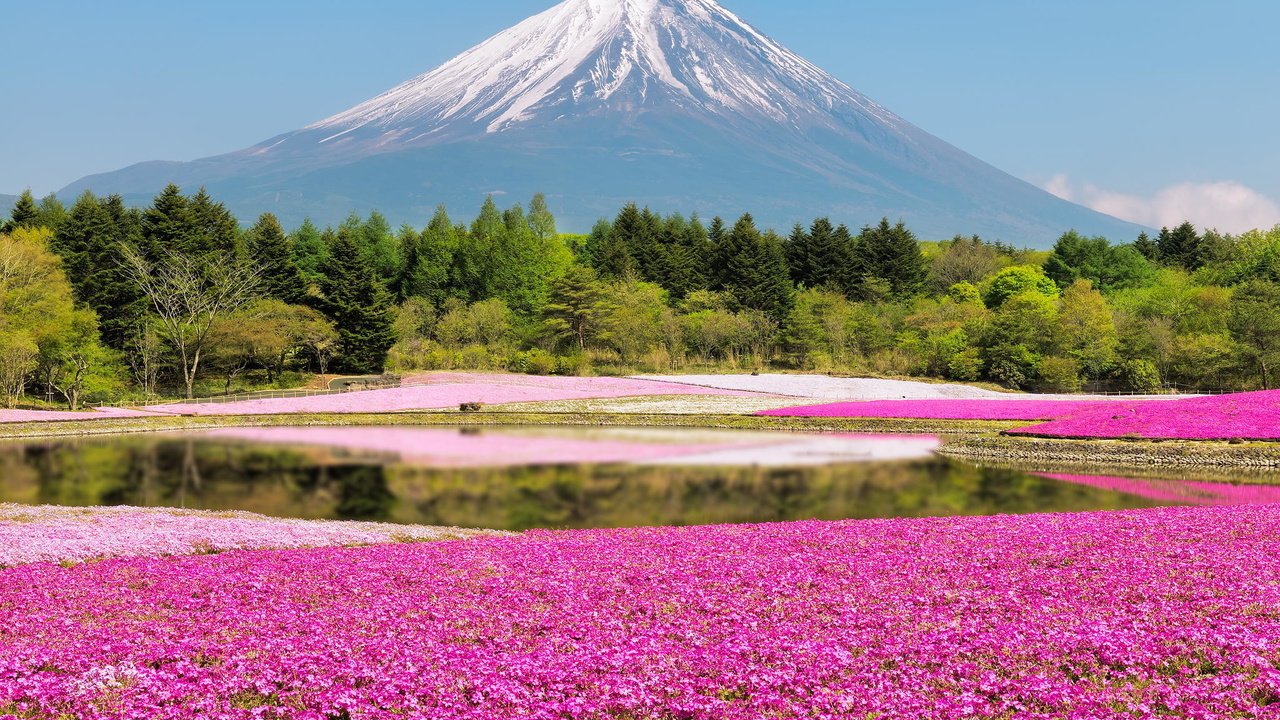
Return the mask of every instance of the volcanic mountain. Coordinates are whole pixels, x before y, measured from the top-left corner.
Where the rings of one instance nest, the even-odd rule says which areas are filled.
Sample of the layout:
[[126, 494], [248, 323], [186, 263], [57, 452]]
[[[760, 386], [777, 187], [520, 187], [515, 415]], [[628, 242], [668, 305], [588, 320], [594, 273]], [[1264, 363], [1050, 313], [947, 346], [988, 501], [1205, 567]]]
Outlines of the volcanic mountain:
[[169, 181], [188, 187], [203, 185], [245, 219], [270, 210], [291, 224], [307, 216], [330, 223], [354, 211], [380, 210], [394, 222], [423, 223], [437, 204], [446, 203], [457, 215], [470, 215], [489, 193], [511, 203], [543, 191], [566, 229], [582, 230], [632, 200], [660, 211], [728, 215], [751, 210], [762, 224], [784, 229], [822, 214], [855, 226], [887, 217], [904, 220], [924, 238], [972, 233], [1016, 243], [1045, 244], [1069, 228], [1128, 240], [1140, 228], [1059, 199], [992, 167], [912, 125], [761, 33], [712, 0], [568, 0], [487, 40], [437, 68], [345, 112], [241, 151], [191, 162], [153, 162], [83, 179], [62, 190], [63, 197], [88, 189], [144, 203]]

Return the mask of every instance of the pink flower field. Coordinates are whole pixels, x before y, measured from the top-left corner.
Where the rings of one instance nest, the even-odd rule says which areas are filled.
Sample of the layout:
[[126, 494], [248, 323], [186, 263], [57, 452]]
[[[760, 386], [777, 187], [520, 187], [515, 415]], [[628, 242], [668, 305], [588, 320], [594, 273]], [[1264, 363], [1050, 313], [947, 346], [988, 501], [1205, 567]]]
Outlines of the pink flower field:
[[207, 512], [119, 507], [79, 509], [47, 506], [37, 507], [0, 504], [0, 568], [39, 562], [69, 563], [123, 556], [137, 557], [211, 553], [239, 549], [274, 549], [308, 547], [365, 545], [394, 542], [439, 540], [472, 534], [476, 531], [354, 522], [325, 522], [279, 519], [241, 512]]
[[891, 400], [833, 403], [760, 411], [757, 415], [779, 417], [877, 418], [902, 419], [989, 420], [1048, 420], [1108, 405], [1108, 403], [1037, 399], [928, 399], [924, 400]]
[[102, 408], [95, 410], [76, 412], [0, 409], [0, 424], [9, 423], [48, 422], [97, 420], [113, 418], [123, 418], [144, 417], [154, 414], [143, 411], [115, 408]]
[[1084, 408], [1044, 424], [1013, 430], [1010, 434], [1055, 437], [1092, 438], [1117, 438], [1131, 436], [1152, 439], [1224, 440], [1237, 438], [1249, 440], [1280, 440], [1280, 390], [1183, 399], [1172, 402], [1156, 401], [1110, 404], [1094, 408]]
[[1280, 390], [1217, 396], [1150, 400], [1080, 401], [1037, 399], [996, 400], [978, 399], [899, 400], [821, 404], [757, 412], [761, 416], [976, 420], [1008, 421], [1017, 420], [1043, 420], [1048, 422], [1008, 431], [1014, 435], [1102, 439], [1130, 437], [1153, 439], [1216, 440], [1238, 439], [1255, 440], [1280, 440]]
[[210, 556], [118, 559], [66, 567], [41, 562], [0, 571], [0, 717], [77, 718], [519, 719], [998, 718], [1277, 717], [1280, 697], [1280, 511], [1275, 505], [1086, 514], [569, 532], [427, 544], [273, 551], [236, 551]]
[[492, 375], [458, 373], [426, 375], [413, 379], [417, 384], [400, 388], [308, 397], [251, 400], [222, 404], [177, 404], [153, 407], [152, 411], [174, 414], [205, 415], [243, 415], [333, 413], [374, 413], [453, 409], [466, 402], [480, 402], [488, 405], [658, 395], [752, 395], [742, 393], [653, 381], [616, 378], [585, 378]]

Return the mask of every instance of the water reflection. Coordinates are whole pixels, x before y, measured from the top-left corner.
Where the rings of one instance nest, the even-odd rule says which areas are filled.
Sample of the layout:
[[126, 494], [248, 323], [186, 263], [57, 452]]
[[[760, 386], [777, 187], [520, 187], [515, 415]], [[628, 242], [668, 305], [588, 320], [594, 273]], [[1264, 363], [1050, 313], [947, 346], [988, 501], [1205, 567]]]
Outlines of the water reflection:
[[278, 432], [221, 431], [204, 435], [148, 436], [0, 445], [0, 502], [81, 506], [118, 504], [246, 510], [284, 517], [341, 518], [512, 529], [734, 523], [796, 520], [1075, 511], [1145, 507], [1181, 501], [1164, 495], [1136, 493], [1121, 483], [1083, 482], [959, 464], [927, 454], [934, 440], [692, 431], [589, 430], [343, 429], [282, 429]]

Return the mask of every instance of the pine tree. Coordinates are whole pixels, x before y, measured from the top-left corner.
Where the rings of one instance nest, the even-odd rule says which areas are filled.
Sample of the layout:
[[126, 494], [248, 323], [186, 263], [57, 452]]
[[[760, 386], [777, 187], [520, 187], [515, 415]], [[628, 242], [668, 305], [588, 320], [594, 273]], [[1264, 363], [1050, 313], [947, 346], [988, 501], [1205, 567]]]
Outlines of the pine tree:
[[877, 281], [883, 281], [891, 298], [904, 299], [917, 295], [921, 290], [927, 275], [926, 264], [918, 241], [912, 232], [901, 221], [891, 226], [887, 218], [883, 218], [877, 227], [868, 226], [863, 229], [856, 241], [848, 275], [849, 279], [860, 278], [862, 294], [866, 296], [868, 287]]
[[455, 258], [459, 250], [461, 237], [465, 232], [454, 225], [445, 207], [441, 205], [436, 210], [431, 220], [419, 237], [417, 264], [406, 271], [411, 275], [410, 286], [414, 293], [426, 298], [435, 307], [441, 307], [447, 298], [457, 294], [452, 275]]
[[745, 213], [724, 236], [721, 245], [721, 253], [725, 260], [724, 289], [732, 294], [741, 307], [762, 311], [780, 323], [789, 311], [793, 300], [794, 286], [791, 281], [784, 244], [781, 238], [772, 232], [762, 234], [757, 228], [751, 215]]
[[595, 269], [602, 278], [616, 279], [629, 277], [637, 273], [636, 263], [625, 244], [614, 231], [613, 225], [609, 220], [602, 219], [597, 222], [587, 240], [585, 254], [588, 264]]
[[322, 312], [333, 322], [339, 334], [340, 367], [352, 373], [377, 373], [383, 370], [388, 352], [395, 342], [394, 325], [395, 314], [391, 296], [370, 265], [349, 230], [344, 228], [339, 231], [331, 248], [328, 272], [320, 283]]
[[140, 223], [137, 212], [126, 208], [121, 197], [115, 194], [103, 202], [87, 191], [77, 200], [55, 234], [50, 246], [61, 258], [77, 302], [98, 314], [103, 343], [115, 349], [125, 349], [138, 319], [145, 313], [145, 300], [136, 285], [125, 273], [120, 249], [126, 244], [137, 246], [140, 236]]
[[528, 218], [530, 228], [538, 239], [544, 241], [553, 239], [558, 236], [555, 219], [547, 206], [545, 196], [541, 193], [536, 193], [530, 203]]
[[1190, 222], [1185, 222], [1172, 230], [1163, 227], [1156, 243], [1158, 247], [1160, 260], [1166, 264], [1178, 266], [1191, 271], [1198, 269], [1204, 265], [1207, 253], [1204, 240]]
[[[712, 248], [711, 274], [712, 290], [719, 291], [724, 291], [728, 290], [733, 279], [731, 268], [734, 259], [739, 253], [732, 233], [726, 227], [722, 218], [715, 216], [708, 230], [708, 240]], [[750, 220], [750, 216], [746, 214], [745, 219]], [[754, 223], [752, 219], [750, 223], [754, 228]]]
[[595, 326], [603, 310], [602, 305], [605, 299], [605, 292], [594, 270], [588, 267], [574, 265], [563, 276], [551, 284], [549, 301], [542, 311], [544, 324], [552, 336], [558, 339], [570, 339], [579, 351], [586, 349], [588, 340], [599, 331]]
[[1156, 263], [1160, 261], [1160, 250], [1158, 245], [1143, 230], [1133, 244], [1133, 248], [1151, 262]]
[[38, 206], [38, 213], [37, 226], [46, 228], [56, 232], [67, 216], [67, 210], [61, 201], [57, 198], [56, 194], [52, 193], [42, 198]]
[[203, 186], [190, 200], [187, 206], [188, 231], [178, 246], [181, 250], [195, 257], [217, 257], [223, 259], [241, 259], [245, 256], [240, 239], [239, 223], [223, 203], [214, 200]]
[[4, 233], [10, 233], [16, 229], [31, 229], [35, 228], [39, 218], [39, 210], [31, 191], [28, 189], [23, 191], [11, 211], [10, 219], [3, 227]]
[[295, 262], [288, 238], [276, 217], [270, 213], [264, 213], [253, 227], [245, 233], [245, 248], [251, 263], [256, 266], [261, 274], [262, 286], [261, 290], [266, 297], [276, 299], [289, 304], [301, 304], [307, 299], [307, 285]]
[[328, 259], [328, 250], [329, 244], [323, 235], [308, 217], [300, 227], [291, 234], [290, 239], [294, 262], [307, 282], [314, 282], [318, 280]]
[[845, 226], [834, 227], [827, 217], [815, 219], [807, 231], [797, 223], [786, 245], [789, 266], [793, 281], [808, 288], [817, 288], [827, 286], [836, 287], [840, 285], [849, 266], [853, 243], [851, 235]]
[[398, 234], [399, 254], [402, 262], [400, 272], [391, 284], [390, 289], [397, 302], [403, 304], [408, 298], [420, 295], [415, 282], [415, 277], [420, 261], [421, 235], [413, 228], [407, 225], [403, 225]]
[[192, 225], [188, 200], [176, 184], [168, 184], [143, 214], [142, 232], [144, 243], [140, 249], [149, 260], [155, 261], [167, 253], [182, 251], [192, 230]]
[[787, 258], [790, 272], [793, 282], [798, 286], [807, 288], [811, 286], [811, 265], [809, 257], [809, 246], [810, 238], [802, 223], [796, 222], [791, 233], [787, 238], [786, 245]]

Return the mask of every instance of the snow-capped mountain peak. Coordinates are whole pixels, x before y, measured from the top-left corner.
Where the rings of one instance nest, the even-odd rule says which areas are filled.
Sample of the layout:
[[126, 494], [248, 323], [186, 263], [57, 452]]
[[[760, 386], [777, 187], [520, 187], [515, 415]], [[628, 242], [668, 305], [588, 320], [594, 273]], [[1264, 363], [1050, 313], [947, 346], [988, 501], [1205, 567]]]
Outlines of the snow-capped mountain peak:
[[236, 152], [186, 163], [146, 163], [75, 182], [59, 193], [73, 198], [86, 189], [122, 193], [145, 204], [170, 181], [189, 187], [205, 186], [246, 218], [269, 209], [286, 222], [340, 222], [351, 211], [380, 210], [395, 222], [423, 223], [440, 202], [464, 214], [492, 194], [520, 200], [545, 192], [564, 227], [584, 231], [628, 202], [708, 217], [750, 210], [761, 224], [780, 229], [824, 215], [855, 226], [885, 217], [904, 220], [925, 238], [976, 233], [1017, 243], [1050, 243], [1068, 228], [1120, 238], [1136, 236], [1137, 228], [1064, 201], [992, 167], [901, 119], [747, 24], [714, 0], [565, 0], [466, 51], [438, 68], [333, 117]]
[[427, 142], [447, 124], [456, 131], [461, 123], [496, 134], [534, 120], [552, 121], [566, 115], [582, 116], [605, 108], [637, 112], [671, 103], [688, 111], [751, 118], [797, 125], [828, 123], [830, 114], [849, 111], [898, 125], [900, 119], [758, 31], [712, 0], [567, 0], [481, 43], [441, 66], [356, 107], [310, 126], [308, 130], [329, 131], [319, 141], [331, 142], [357, 131], [379, 133], [382, 141], [400, 145]]

